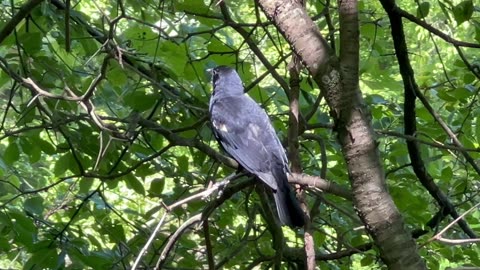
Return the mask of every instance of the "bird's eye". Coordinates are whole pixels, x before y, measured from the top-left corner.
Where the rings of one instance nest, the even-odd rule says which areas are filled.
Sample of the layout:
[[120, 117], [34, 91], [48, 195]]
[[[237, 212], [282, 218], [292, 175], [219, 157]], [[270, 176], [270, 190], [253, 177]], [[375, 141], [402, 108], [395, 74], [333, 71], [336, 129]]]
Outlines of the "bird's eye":
[[215, 69], [212, 73], [213, 74], [212, 79], [213, 83], [214, 83], [219, 79], [219, 75], [217, 71], [216, 73]]

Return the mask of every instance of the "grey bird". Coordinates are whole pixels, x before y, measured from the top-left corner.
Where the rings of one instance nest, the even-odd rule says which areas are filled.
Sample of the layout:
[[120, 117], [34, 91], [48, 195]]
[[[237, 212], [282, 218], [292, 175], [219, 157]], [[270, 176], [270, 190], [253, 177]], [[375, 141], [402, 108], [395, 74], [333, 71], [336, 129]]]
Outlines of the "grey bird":
[[212, 69], [212, 76], [213, 92], [210, 100], [209, 111], [214, 135], [225, 151], [229, 154], [247, 171], [262, 181], [272, 190], [279, 218], [282, 225], [293, 227], [300, 227], [304, 225], [304, 216], [297, 200], [289, 186], [287, 175], [289, 173], [288, 160], [283, 147], [274, 130], [267, 114], [254, 100], [244, 93], [244, 87], [241, 79], [234, 69], [224, 66], [220, 66]]

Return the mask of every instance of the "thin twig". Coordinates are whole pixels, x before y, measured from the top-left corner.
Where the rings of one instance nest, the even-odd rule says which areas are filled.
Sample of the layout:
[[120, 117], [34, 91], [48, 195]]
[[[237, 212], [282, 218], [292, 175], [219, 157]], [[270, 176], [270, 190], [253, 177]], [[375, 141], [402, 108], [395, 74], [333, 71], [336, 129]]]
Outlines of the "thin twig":
[[183, 223], [170, 238], [166, 245], [165, 246], [160, 256], [156, 266], [155, 269], [161, 269], [173, 246], [179, 239], [186, 229], [201, 221], [202, 219], [202, 213], [200, 213], [193, 216]]
[[167, 215], [167, 211], [165, 211], [162, 216], [162, 217], [158, 223], [154, 230], [148, 239], [148, 240], [144, 246], [141, 250], [136, 259], [131, 269], [134, 270], [135, 270], [139, 263], [141, 258], [142, 258], [143, 254], [145, 254], [148, 248], [156, 237], [157, 234], [164, 222]]
[[447, 242], [451, 244], [454, 243], [458, 243], [462, 244], [474, 242], [480, 242], [480, 238], [471, 239], [467, 239], [472, 242], [470, 242], [463, 240], [456, 240], [446, 239], [442, 237], [443, 234], [454, 225], [457, 223], [465, 216], [480, 206], [480, 203], [478, 203], [472, 207], [468, 210], [462, 214], [450, 223], [443, 229], [438, 233], [427, 241], [426, 243], [429, 243], [435, 240], [438, 240], [443, 239], [444, 242]]

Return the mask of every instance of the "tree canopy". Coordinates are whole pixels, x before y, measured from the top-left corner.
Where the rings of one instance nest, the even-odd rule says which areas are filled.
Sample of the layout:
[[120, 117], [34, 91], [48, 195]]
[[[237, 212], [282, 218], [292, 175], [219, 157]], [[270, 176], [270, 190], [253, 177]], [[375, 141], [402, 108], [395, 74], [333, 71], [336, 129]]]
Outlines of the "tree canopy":
[[[480, 230], [480, 100], [480, 6], [473, 0], [403, 1], [329, 1], [247, 0], [111, 1], [32, 0], [26, 1], [3, 1], [0, 7], [0, 221], [0, 269], [331, 269], [439, 269], [480, 266], [479, 236]], [[238, 163], [222, 151], [212, 133], [207, 109], [211, 91], [209, 68], [221, 65], [235, 67], [245, 84], [245, 91], [266, 110], [289, 156], [292, 174], [288, 176], [307, 215], [307, 225], [299, 230], [279, 226], [271, 194], [250, 175], [238, 169]]]

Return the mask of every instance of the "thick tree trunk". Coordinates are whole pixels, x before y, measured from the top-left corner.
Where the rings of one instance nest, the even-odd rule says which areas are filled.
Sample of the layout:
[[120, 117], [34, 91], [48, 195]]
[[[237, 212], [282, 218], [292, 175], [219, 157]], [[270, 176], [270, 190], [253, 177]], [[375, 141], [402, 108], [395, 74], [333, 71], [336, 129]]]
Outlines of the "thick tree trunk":
[[415, 243], [409, 233], [405, 230], [402, 218], [386, 188], [383, 168], [381, 164], [368, 109], [365, 104], [358, 85], [358, 29], [357, 4], [355, 0], [342, 0], [339, 4], [341, 20], [341, 51], [340, 62], [302, 6], [294, 1], [282, 0], [258, 0], [260, 5], [265, 13], [275, 24], [285, 37], [302, 60], [317, 83], [326, 99], [335, 122], [335, 126], [347, 165], [353, 193], [355, 207], [367, 230], [372, 237], [380, 251], [381, 258], [390, 269], [425, 269], [425, 263], [418, 254]]

